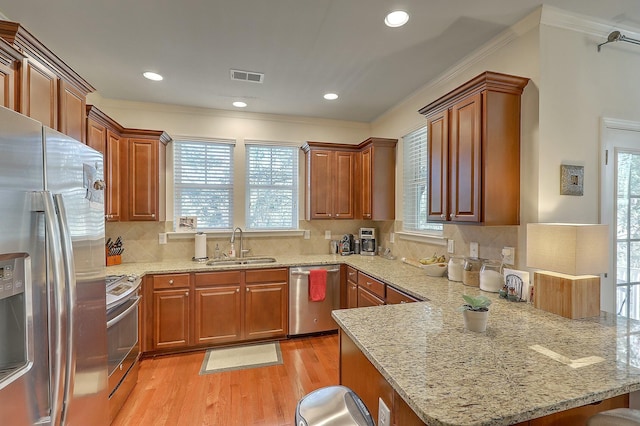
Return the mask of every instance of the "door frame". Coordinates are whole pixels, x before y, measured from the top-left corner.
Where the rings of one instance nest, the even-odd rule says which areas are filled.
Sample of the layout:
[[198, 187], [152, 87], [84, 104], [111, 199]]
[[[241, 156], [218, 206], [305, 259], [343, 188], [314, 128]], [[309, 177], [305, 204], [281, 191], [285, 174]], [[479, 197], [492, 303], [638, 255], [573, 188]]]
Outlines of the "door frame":
[[[615, 197], [616, 191], [609, 191], [610, 185], [615, 183], [615, 171], [613, 167], [608, 168], [610, 160], [612, 166], [615, 155], [615, 146], [610, 139], [610, 132], [617, 130], [637, 132], [640, 137], [640, 122], [604, 117], [601, 119], [600, 134], [600, 159], [600, 215], [601, 223], [609, 225], [609, 270], [601, 277], [601, 309], [607, 312], [617, 313], [616, 295], [617, 287], [614, 281], [615, 275], [614, 270], [616, 258], [617, 236], [615, 219], [613, 212], [616, 201]], [[640, 145], [637, 149], [640, 153]]]

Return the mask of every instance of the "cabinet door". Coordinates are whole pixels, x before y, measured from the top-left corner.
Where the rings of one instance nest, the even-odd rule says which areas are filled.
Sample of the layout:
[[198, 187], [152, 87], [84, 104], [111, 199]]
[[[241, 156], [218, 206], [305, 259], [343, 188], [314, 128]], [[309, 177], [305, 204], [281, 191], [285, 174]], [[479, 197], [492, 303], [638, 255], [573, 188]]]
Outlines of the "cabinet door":
[[214, 286], [207, 288], [196, 288], [195, 312], [196, 316], [195, 321], [195, 343], [199, 344], [212, 343], [210, 344], [238, 341], [242, 338], [241, 321], [242, 316], [241, 311], [241, 303], [240, 284], [235, 285], [228, 285]]
[[333, 156], [331, 151], [325, 150], [314, 150], [310, 152], [310, 160], [309, 165], [310, 169], [309, 178], [309, 185], [308, 189], [310, 198], [310, 219], [327, 219], [333, 217], [333, 207], [332, 162]]
[[151, 139], [143, 139], [129, 138], [128, 173], [128, 220], [133, 221], [154, 221], [158, 220], [158, 147], [159, 142]]
[[449, 157], [450, 177], [450, 207], [449, 220], [460, 222], [481, 222], [480, 204], [481, 195], [482, 127], [482, 109], [481, 94], [476, 94], [455, 104], [451, 109], [451, 130], [449, 147], [450, 151]]
[[105, 209], [106, 219], [109, 221], [120, 221], [122, 217], [121, 203], [122, 165], [123, 150], [125, 149], [125, 141], [117, 134], [109, 130], [106, 131], [105, 164], [105, 178], [106, 186]]
[[183, 347], [187, 346], [189, 341], [189, 289], [178, 289], [176, 290], [162, 290], [154, 291], [154, 303], [153, 307], [154, 311], [153, 319], [154, 341], [154, 349], [159, 349]]
[[245, 339], [256, 339], [286, 336], [288, 328], [288, 300], [287, 283], [269, 283], [267, 284], [246, 284], [245, 295]]
[[447, 220], [448, 208], [448, 162], [449, 126], [448, 119], [450, 113], [446, 110], [429, 117], [427, 121], [428, 149], [428, 200], [427, 204], [428, 212], [427, 217], [428, 221], [443, 221]]
[[359, 285], [357, 291], [358, 302], [357, 306], [360, 307], [376, 306], [385, 305], [384, 301], [375, 295], [369, 292]]
[[107, 130], [103, 125], [95, 121], [88, 117], [87, 122], [87, 133], [86, 144], [90, 147], [100, 152], [104, 155], [106, 152], [106, 134]]
[[362, 219], [372, 219], [372, 147], [368, 147], [361, 152], [361, 203]]
[[59, 113], [59, 123], [58, 130], [63, 133], [79, 141], [84, 142], [86, 133], [85, 127], [86, 123], [86, 99], [85, 95], [71, 85], [67, 83], [63, 80], [59, 80], [59, 92], [60, 96]]
[[333, 208], [334, 217], [342, 219], [354, 219], [354, 181], [355, 159], [355, 153], [351, 152], [337, 151], [334, 154], [335, 158], [333, 163], [334, 167], [335, 186], [332, 186], [334, 199]]
[[0, 63], [0, 105], [12, 110], [17, 107], [16, 96], [16, 81], [17, 75], [16, 66], [17, 62], [10, 62], [6, 63]]
[[46, 126], [55, 129], [57, 128], [58, 112], [58, 78], [55, 74], [45, 67], [30, 59], [24, 60], [23, 73], [23, 100], [21, 108], [21, 113], [41, 122]]
[[347, 281], [347, 308], [354, 308], [358, 307], [358, 288], [357, 283], [351, 281]]

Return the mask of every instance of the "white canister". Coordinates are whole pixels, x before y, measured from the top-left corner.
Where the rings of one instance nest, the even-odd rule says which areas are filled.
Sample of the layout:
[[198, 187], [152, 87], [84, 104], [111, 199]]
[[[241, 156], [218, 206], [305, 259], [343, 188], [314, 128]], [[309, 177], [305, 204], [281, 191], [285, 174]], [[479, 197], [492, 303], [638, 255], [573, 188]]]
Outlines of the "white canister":
[[501, 266], [500, 262], [493, 260], [484, 260], [480, 272], [480, 289], [484, 291], [497, 293], [504, 287], [504, 278], [500, 270]]
[[449, 280], [454, 281], [461, 282], [463, 277], [464, 258], [459, 256], [453, 256], [449, 258], [448, 267], [448, 272], [447, 270]]

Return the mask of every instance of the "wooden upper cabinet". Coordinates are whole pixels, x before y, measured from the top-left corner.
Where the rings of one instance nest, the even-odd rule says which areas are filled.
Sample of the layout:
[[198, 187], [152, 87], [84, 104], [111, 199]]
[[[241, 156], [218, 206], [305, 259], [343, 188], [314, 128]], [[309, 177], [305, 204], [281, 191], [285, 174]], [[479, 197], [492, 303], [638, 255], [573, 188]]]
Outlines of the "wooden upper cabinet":
[[355, 153], [351, 150], [332, 148], [330, 144], [310, 142], [303, 147], [307, 158], [306, 188], [306, 206], [305, 213], [307, 220], [314, 219], [353, 219], [355, 214], [354, 199]]
[[336, 144], [317, 142], [309, 142], [302, 148], [306, 155], [306, 204], [305, 215], [306, 219], [356, 219], [391, 220], [395, 218], [395, 150], [397, 139], [370, 138], [358, 145]]
[[359, 188], [360, 198], [360, 213], [357, 218], [373, 220], [395, 220], [395, 187], [396, 139], [370, 138], [359, 144], [360, 154], [360, 171], [356, 179], [356, 184]]
[[23, 114], [40, 121], [45, 125], [68, 135], [80, 141], [85, 141], [86, 134], [85, 127], [85, 106], [87, 94], [95, 90], [91, 85], [66, 64], [55, 54], [18, 23], [6, 21], [0, 21], [0, 38], [23, 56], [19, 74], [19, 82], [16, 86], [18, 103], [13, 108]]
[[58, 129], [63, 133], [81, 142], [85, 142], [86, 134], [86, 95], [76, 88], [63, 80], [59, 80], [59, 111], [59, 124]]
[[20, 68], [25, 57], [3, 40], [0, 39], [0, 105], [13, 110], [18, 110], [19, 104], [18, 92], [20, 72]]
[[520, 97], [530, 79], [491, 72], [485, 72], [420, 110], [427, 118], [429, 177], [428, 200], [428, 220], [433, 221], [490, 225], [519, 225], [520, 183]]
[[32, 59], [24, 60], [22, 80], [22, 102], [21, 113], [41, 122], [46, 126], [54, 129], [58, 129], [58, 77], [49, 69]]
[[171, 139], [165, 132], [142, 130], [133, 130], [124, 134], [127, 138], [127, 149], [121, 158], [122, 164], [127, 164], [127, 168], [122, 173], [122, 182], [126, 182], [126, 193], [122, 194], [125, 204], [122, 210], [126, 213], [124, 220], [133, 221], [165, 221], [166, 185], [165, 171], [166, 159], [166, 145]]
[[120, 136], [124, 130], [121, 126], [93, 105], [86, 105], [86, 141], [87, 145], [102, 153], [104, 157], [104, 173], [106, 186], [105, 191], [105, 219], [108, 221], [119, 221], [122, 217], [121, 207], [122, 205], [121, 194], [123, 167], [124, 162], [127, 158], [123, 152], [125, 148], [125, 140]]

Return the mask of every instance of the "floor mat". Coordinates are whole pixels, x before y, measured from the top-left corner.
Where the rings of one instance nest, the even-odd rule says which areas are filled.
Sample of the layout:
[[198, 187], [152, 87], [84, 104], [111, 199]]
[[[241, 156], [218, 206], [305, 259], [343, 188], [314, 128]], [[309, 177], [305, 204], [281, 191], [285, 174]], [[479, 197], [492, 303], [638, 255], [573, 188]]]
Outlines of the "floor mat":
[[279, 342], [274, 343], [249, 345], [229, 348], [209, 349], [205, 354], [203, 363], [200, 371], [200, 375], [209, 374], [219, 372], [246, 369], [283, 364]]

